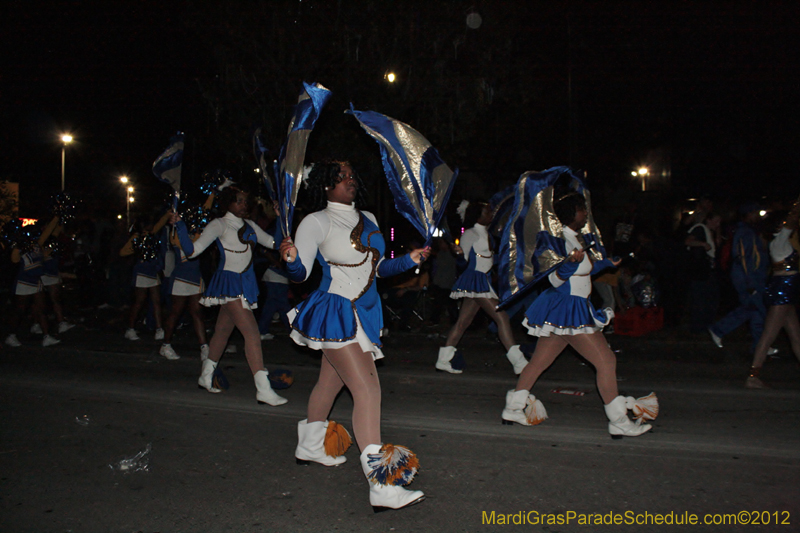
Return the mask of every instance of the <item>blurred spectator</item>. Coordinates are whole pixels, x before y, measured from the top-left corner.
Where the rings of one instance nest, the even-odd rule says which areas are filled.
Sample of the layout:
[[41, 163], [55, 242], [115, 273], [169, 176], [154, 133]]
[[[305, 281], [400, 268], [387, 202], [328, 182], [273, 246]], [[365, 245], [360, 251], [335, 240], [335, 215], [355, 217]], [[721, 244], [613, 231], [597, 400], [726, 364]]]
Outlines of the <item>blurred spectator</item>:
[[764, 294], [770, 262], [766, 245], [757, 226], [759, 219], [759, 206], [754, 203], [747, 203], [740, 208], [741, 221], [737, 226], [733, 236], [731, 251], [731, 280], [739, 298], [739, 306], [708, 328], [713, 341], [718, 347], [722, 348], [722, 338], [746, 322], [749, 322], [752, 339], [751, 352], [762, 335], [766, 313]]
[[719, 300], [719, 285], [717, 277], [717, 267], [716, 254], [720, 240], [719, 235], [721, 216], [715, 213], [709, 213], [706, 220], [698, 223], [689, 228], [685, 241], [686, 248], [688, 252], [686, 268], [689, 278], [689, 301], [690, 319], [689, 328], [692, 333], [699, 333], [705, 331], [715, 319]]
[[448, 324], [452, 325], [457, 320], [458, 308], [456, 300], [450, 298], [450, 293], [456, 277], [457, 261], [450, 244], [442, 238], [433, 239], [432, 254], [430, 261], [432, 272], [432, 282], [429, 288], [432, 299], [432, 319], [434, 323], [441, 324], [445, 315], [449, 320]]

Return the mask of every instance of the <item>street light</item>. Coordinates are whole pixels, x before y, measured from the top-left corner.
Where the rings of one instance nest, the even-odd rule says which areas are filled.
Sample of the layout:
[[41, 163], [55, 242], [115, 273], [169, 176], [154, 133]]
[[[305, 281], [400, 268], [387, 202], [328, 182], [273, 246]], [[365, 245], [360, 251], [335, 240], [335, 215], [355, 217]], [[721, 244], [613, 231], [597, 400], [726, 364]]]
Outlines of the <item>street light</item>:
[[63, 192], [65, 188], [65, 154], [66, 146], [73, 141], [73, 136], [69, 134], [62, 134], [60, 139], [63, 144], [62, 149], [62, 161], [61, 182], [61, 186]]
[[637, 174], [641, 177], [642, 181], [642, 191], [646, 191], [646, 179], [649, 174], [649, 169], [646, 167], [642, 167], [638, 169]]
[[126, 219], [127, 227], [130, 228], [130, 204], [135, 200], [131, 195], [134, 191], [134, 186], [127, 186], [129, 179], [127, 176], [120, 176], [120, 182], [124, 185], [126, 185]]

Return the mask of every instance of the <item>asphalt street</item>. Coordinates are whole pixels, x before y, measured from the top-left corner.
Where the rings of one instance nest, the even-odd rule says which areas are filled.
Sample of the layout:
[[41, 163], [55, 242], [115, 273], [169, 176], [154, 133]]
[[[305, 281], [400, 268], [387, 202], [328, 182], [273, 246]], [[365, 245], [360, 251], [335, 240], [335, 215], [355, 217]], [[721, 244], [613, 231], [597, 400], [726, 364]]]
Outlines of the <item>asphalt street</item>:
[[[469, 332], [461, 344], [468, 366], [462, 376], [434, 372], [433, 365], [441, 339], [427, 332], [391, 333], [383, 347], [387, 357], [379, 366], [383, 392], [383, 441], [407, 446], [417, 453], [423, 467], [411, 487], [426, 492], [427, 500], [406, 510], [373, 514], [355, 446], [347, 452], [347, 463], [335, 468], [295, 465], [296, 422], [305, 417], [306, 403], [319, 366], [318, 353], [295, 346], [284, 333], [263, 344], [268, 369], [291, 369], [295, 383], [282, 393], [290, 402], [279, 408], [256, 404], [253, 382], [238, 339], [238, 353], [226, 355], [221, 363], [231, 387], [215, 396], [197, 388], [200, 360], [189, 331], [179, 331], [174, 345], [183, 358], [171, 362], [158, 355], [158, 344], [149, 333], [137, 342], [124, 341], [122, 326], [101, 313], [63, 335], [61, 345], [41, 349], [33, 336], [21, 336], [24, 347], [0, 349], [3, 430], [1, 443], [0, 532], [15, 532], [517, 531], [553, 532], [678, 531], [794, 531], [800, 523], [800, 365], [790, 355], [770, 359], [762, 377], [774, 388], [755, 392], [742, 387], [748, 363], [745, 332], [718, 349], [707, 339], [667, 330], [639, 338], [608, 336], [617, 353], [621, 393], [638, 397], [656, 391], [662, 408], [651, 435], [611, 441], [591, 368], [572, 352], [565, 352], [533, 388], [551, 417], [537, 427], [504, 426], [499, 422], [506, 392], [516, 381], [500, 345], [479, 329]], [[345, 391], [337, 401], [330, 418], [350, 427], [352, 401]], [[122, 462], [144, 452], [147, 470], [119, 469]], [[582, 396], [559, 393], [556, 389], [582, 390]], [[788, 355], [788, 343], [783, 337], [776, 346]], [[677, 525], [695, 518], [696, 525]]]

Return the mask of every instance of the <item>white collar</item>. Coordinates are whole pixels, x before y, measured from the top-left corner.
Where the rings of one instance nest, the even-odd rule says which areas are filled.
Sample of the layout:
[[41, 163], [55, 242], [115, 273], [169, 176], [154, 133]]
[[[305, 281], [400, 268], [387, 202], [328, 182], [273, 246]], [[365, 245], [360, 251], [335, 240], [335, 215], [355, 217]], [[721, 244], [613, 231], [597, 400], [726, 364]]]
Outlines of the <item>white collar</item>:
[[327, 201], [327, 209], [335, 210], [336, 211], [351, 212], [355, 211], [355, 207], [354, 203], [350, 204], [340, 204], [342, 203]]
[[231, 212], [229, 211], [230, 212], [226, 212], [226, 213], [223, 218], [224, 218], [231, 221], [239, 221], [243, 220], [239, 217], [238, 217]]

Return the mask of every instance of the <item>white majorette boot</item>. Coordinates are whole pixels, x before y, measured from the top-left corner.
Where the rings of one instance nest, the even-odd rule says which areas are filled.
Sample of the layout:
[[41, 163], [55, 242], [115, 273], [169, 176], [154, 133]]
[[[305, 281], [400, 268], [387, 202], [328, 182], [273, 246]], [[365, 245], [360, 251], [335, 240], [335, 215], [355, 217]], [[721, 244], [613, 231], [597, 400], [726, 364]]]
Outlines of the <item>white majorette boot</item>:
[[345, 427], [333, 421], [320, 421], [308, 423], [306, 418], [298, 423], [298, 443], [295, 453], [297, 465], [308, 465], [311, 461], [319, 463], [325, 466], [338, 466], [346, 461], [345, 452], [353, 442]]
[[[620, 439], [624, 436], [631, 437], [639, 436], [653, 428], [650, 424], [643, 423], [643, 420], [654, 420], [658, 414], [659, 407], [656, 395], [652, 392], [649, 396], [638, 398], [618, 396], [608, 404], [604, 406], [605, 412], [609, 420], [608, 430], [613, 439]], [[631, 421], [626, 413], [629, 409], [633, 410], [636, 422]]]
[[360, 457], [363, 471], [370, 484], [370, 502], [375, 513], [391, 509], [400, 509], [423, 501], [425, 497], [423, 492], [407, 490], [402, 486], [411, 483], [419, 467], [419, 462], [415, 454], [405, 447], [388, 444], [380, 445], [372, 444], [365, 447]]
[[206, 358], [202, 363], [201, 375], [198, 380], [198, 386], [212, 393], [218, 393], [222, 390], [213, 387], [213, 375], [218, 363]]
[[548, 416], [542, 402], [538, 400], [526, 390], [516, 391], [512, 389], [507, 392], [506, 401], [506, 405], [502, 413], [502, 423], [505, 425], [511, 425], [514, 423], [527, 426], [537, 425], [543, 422]]
[[268, 377], [268, 370], [261, 370], [254, 374], [254, 379], [257, 390], [256, 400], [261, 404], [267, 404], [273, 406], [277, 406], [282, 405], [288, 402], [288, 400], [280, 396], [272, 390]]
[[461, 374], [463, 371], [463, 361], [453, 366], [454, 358], [456, 355], [457, 348], [453, 346], [447, 346], [443, 347], [440, 347], [437, 361], [435, 367], [437, 370], [454, 374]]
[[511, 363], [513, 367], [515, 374], [517, 375], [521, 374], [522, 370], [527, 366], [528, 362], [523, 353], [520, 349], [518, 345], [513, 345], [509, 350], [506, 355], [506, 356]]

